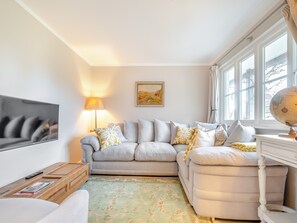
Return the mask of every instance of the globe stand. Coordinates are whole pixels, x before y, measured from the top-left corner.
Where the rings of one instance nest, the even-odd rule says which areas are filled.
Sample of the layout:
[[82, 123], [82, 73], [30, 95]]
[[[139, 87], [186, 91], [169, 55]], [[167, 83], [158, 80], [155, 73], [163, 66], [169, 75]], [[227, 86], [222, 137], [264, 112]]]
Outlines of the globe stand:
[[284, 133], [279, 133], [280, 138], [281, 137], [294, 138], [296, 138], [297, 136], [297, 134], [293, 127], [291, 125], [290, 130], [288, 134]]

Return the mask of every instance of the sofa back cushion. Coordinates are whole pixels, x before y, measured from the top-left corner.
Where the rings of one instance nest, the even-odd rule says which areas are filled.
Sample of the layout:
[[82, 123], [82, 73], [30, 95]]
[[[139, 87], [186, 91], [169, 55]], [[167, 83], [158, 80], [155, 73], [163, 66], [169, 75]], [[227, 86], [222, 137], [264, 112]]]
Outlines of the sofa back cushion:
[[125, 119], [124, 124], [124, 135], [128, 142], [137, 142], [138, 140], [138, 124], [137, 122], [127, 121]]
[[37, 127], [38, 121], [38, 117], [34, 116], [36, 117], [30, 117], [25, 120], [21, 130], [21, 138], [24, 138], [29, 140], [36, 129]]
[[154, 131], [154, 123], [153, 121], [143, 120], [138, 120], [138, 143], [149, 142], [155, 141], [154, 140], [155, 136]]
[[3, 117], [0, 121], [0, 138], [3, 138], [4, 136], [4, 131], [7, 124], [9, 123], [10, 119], [8, 116]]
[[19, 138], [20, 136], [20, 134], [21, 128], [24, 122], [25, 118], [24, 116], [18, 116], [10, 121], [6, 126], [4, 132], [4, 137], [7, 138]]
[[155, 139], [156, 142], [161, 142], [170, 143], [171, 139], [171, 134], [170, 123], [168, 122], [163, 121], [156, 119], [154, 121]]
[[216, 123], [207, 123], [196, 121], [194, 123], [194, 127], [195, 127], [203, 131], [213, 130], [217, 128], [218, 124]]

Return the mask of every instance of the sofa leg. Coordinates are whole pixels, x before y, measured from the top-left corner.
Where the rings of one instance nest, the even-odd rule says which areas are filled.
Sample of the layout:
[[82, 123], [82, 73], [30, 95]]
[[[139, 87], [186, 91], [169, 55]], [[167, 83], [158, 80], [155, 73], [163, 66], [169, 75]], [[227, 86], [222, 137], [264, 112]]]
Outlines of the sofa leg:
[[199, 223], [201, 222], [202, 223], [214, 223], [215, 222], [215, 218], [213, 217], [209, 217], [198, 215], [198, 217]]

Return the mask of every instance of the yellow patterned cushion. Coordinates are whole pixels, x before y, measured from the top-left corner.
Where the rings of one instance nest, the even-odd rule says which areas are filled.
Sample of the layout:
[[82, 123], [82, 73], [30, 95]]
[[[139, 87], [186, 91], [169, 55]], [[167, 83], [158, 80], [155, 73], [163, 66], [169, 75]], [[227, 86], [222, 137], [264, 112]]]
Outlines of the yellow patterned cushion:
[[196, 137], [198, 134], [199, 130], [195, 128], [194, 131], [193, 135], [192, 136], [189, 144], [186, 149], [183, 159], [186, 160], [187, 157], [190, 151], [193, 149], [196, 142]]
[[98, 137], [100, 142], [101, 150], [103, 150], [109, 147], [121, 144], [121, 142], [120, 138], [119, 138], [116, 130], [116, 126], [113, 126], [109, 128], [99, 128], [95, 130], [96, 133]]
[[245, 143], [235, 142], [231, 144], [231, 147], [237, 149], [238, 149], [245, 152], [255, 152], [256, 150], [256, 142], [251, 142]]
[[173, 142], [173, 144], [184, 144], [188, 145], [190, 142], [192, 136], [196, 128], [190, 128], [182, 127], [178, 126], [177, 128], [177, 132]]

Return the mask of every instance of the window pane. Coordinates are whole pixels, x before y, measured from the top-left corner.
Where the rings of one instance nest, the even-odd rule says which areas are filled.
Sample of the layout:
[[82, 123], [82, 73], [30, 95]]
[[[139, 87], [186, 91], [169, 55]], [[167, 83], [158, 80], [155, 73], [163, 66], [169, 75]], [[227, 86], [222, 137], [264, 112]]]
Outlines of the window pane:
[[269, 45], [265, 47], [264, 51], [265, 63], [265, 82], [273, 80], [282, 76], [287, 75], [287, 35], [285, 35], [273, 42]]
[[227, 120], [234, 120], [235, 118], [235, 93], [234, 95], [235, 89], [235, 78], [234, 67], [232, 67], [232, 68], [224, 72], [224, 93], [225, 91], [224, 100], [224, 119]]
[[279, 91], [287, 87], [287, 35], [284, 35], [270, 44], [264, 48], [264, 54], [265, 62], [264, 66], [265, 70], [264, 86], [264, 120], [274, 120], [270, 113], [270, 102], [272, 97]]
[[232, 94], [225, 97], [224, 115], [224, 119], [227, 120], [234, 120], [235, 118], [235, 98], [234, 94]]
[[265, 102], [264, 115], [264, 119], [267, 120], [272, 120], [274, 119], [270, 113], [270, 102], [273, 96], [279, 91], [287, 87], [287, 78], [282, 78], [284, 79], [275, 80], [277, 81], [270, 82], [264, 85], [265, 87]]
[[255, 98], [254, 91], [254, 78], [255, 68], [254, 59], [254, 55], [253, 55], [241, 62], [241, 74], [240, 72], [241, 78], [241, 93], [240, 97], [241, 97], [240, 103], [241, 109], [240, 119], [245, 120], [254, 120], [254, 105], [255, 101], [254, 96]]
[[225, 91], [225, 95], [226, 95], [234, 93], [235, 89], [235, 80], [234, 71], [234, 67], [230, 69], [225, 72], [224, 73], [225, 86], [224, 84]]

